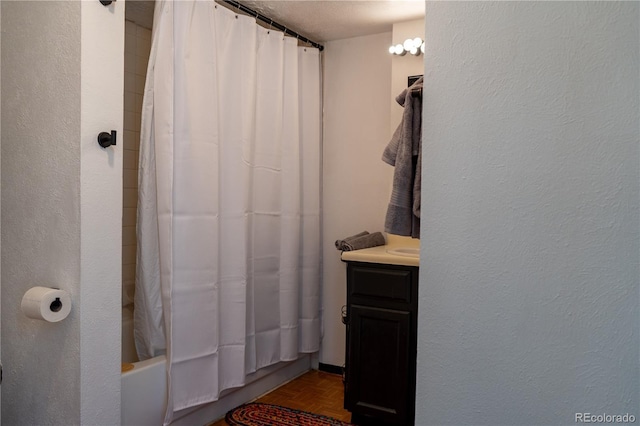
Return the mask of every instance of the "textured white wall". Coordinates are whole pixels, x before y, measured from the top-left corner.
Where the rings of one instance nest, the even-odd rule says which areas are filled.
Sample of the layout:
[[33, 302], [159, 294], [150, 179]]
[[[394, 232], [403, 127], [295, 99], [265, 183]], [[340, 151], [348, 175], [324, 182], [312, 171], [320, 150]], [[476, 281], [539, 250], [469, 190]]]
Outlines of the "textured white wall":
[[[80, 2], [2, 2], [2, 82], [1, 118], [2, 248], [2, 348], [4, 379], [2, 385], [2, 423], [6, 425], [19, 424], [80, 424], [80, 317], [78, 307], [80, 303], [80, 56]], [[57, 286], [71, 293], [73, 308], [69, 317], [60, 323], [52, 324], [26, 318], [20, 311], [21, 299], [26, 290], [35, 285]]]
[[[82, 425], [115, 425], [120, 423], [121, 315], [123, 164], [124, 11], [125, 3], [115, 2], [106, 8], [98, 1], [83, 1], [81, 9], [81, 80], [80, 153], [81, 275], [80, 325], [81, 342], [80, 419]], [[104, 149], [97, 144], [96, 137], [101, 132], [115, 130], [120, 137], [117, 145]]]
[[324, 54], [324, 107], [323, 152], [323, 324], [324, 334], [319, 362], [339, 366], [344, 363], [345, 331], [340, 316], [341, 308], [346, 302], [346, 267], [334, 245], [335, 240], [365, 230], [370, 232], [383, 231], [386, 207], [389, 200], [393, 168], [381, 161], [381, 155], [389, 139], [390, 116], [389, 103], [391, 76], [391, 60], [388, 50], [391, 40], [391, 32], [327, 42]]
[[638, 418], [639, 384], [639, 185], [639, 38], [640, 4], [635, 2], [428, 2], [426, 17], [427, 58], [424, 122], [422, 236], [418, 365], [417, 425], [574, 424], [576, 412], [617, 414], [632, 413]]
[[[90, 424], [118, 424], [120, 419], [120, 248], [122, 191], [120, 147], [106, 152], [97, 147], [96, 137], [99, 131], [122, 128], [123, 6], [119, 2], [105, 9], [99, 2], [46, 2], [2, 2], [2, 141], [1, 148], [2, 168], [2, 358], [4, 366], [2, 421], [5, 425]], [[25, 318], [19, 308], [23, 293], [33, 285], [57, 286], [70, 292], [73, 306], [70, 316], [60, 323], [51, 324]]]

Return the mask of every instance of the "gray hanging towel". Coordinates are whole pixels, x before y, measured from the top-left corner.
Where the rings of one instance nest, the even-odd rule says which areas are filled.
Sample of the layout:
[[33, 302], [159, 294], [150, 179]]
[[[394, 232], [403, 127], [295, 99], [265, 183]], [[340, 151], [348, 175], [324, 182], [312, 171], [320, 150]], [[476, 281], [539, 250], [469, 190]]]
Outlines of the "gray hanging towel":
[[416, 91], [422, 90], [423, 84], [422, 77], [396, 97], [396, 101], [404, 107], [402, 120], [383, 153], [382, 160], [395, 167], [393, 181], [392, 192], [385, 221], [385, 231], [392, 234], [419, 238], [420, 231], [421, 149], [421, 130], [422, 96], [415, 96]]

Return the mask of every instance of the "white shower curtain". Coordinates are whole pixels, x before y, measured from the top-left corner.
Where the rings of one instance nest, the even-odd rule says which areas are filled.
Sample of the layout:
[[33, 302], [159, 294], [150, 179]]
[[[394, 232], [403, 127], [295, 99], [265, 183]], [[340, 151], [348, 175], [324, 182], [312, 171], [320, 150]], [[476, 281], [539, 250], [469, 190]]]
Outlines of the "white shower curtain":
[[135, 303], [135, 333], [137, 350], [143, 359], [167, 352], [170, 391], [165, 423], [170, 423], [173, 411], [216, 400], [222, 390], [243, 385], [247, 374], [280, 361], [295, 360], [299, 353], [318, 352], [320, 337], [320, 204], [320, 63], [318, 49], [298, 47], [297, 40], [258, 26], [253, 18], [239, 15], [211, 1], [160, 1], [156, 4], [152, 48], [144, 97], [140, 154], [138, 222], [138, 264]]

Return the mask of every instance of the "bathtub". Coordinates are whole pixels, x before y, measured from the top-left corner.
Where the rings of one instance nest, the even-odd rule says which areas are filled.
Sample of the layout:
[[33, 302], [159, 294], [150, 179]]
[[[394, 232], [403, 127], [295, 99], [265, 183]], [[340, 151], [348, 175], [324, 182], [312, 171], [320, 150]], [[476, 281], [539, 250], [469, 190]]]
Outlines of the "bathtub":
[[[161, 356], [143, 361], [133, 362], [133, 369], [122, 373], [121, 378], [121, 426], [157, 426], [163, 423], [166, 404], [167, 383], [166, 378], [166, 358]], [[262, 369], [248, 376], [246, 380], [247, 384], [240, 388], [229, 389], [222, 392], [218, 401], [200, 406], [182, 410], [174, 414], [172, 425], [184, 426], [203, 425], [223, 417], [227, 411], [254, 399], [310, 370], [312, 365], [312, 354], [301, 354], [297, 361], [279, 363]], [[123, 344], [132, 342], [132, 313], [123, 308]], [[123, 363], [125, 354], [135, 355], [135, 350], [123, 347]]]

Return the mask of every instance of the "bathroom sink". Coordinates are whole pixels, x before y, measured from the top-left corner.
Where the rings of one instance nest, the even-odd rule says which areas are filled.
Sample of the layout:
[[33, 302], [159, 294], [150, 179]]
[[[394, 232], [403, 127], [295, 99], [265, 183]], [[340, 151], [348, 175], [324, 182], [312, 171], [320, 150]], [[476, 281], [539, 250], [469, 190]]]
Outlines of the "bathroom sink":
[[420, 253], [420, 249], [418, 248], [400, 247], [392, 249], [385, 250], [389, 253], [389, 254], [401, 256], [411, 257], [418, 258]]

